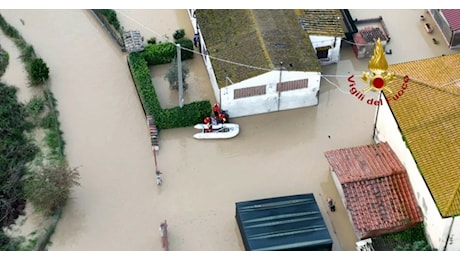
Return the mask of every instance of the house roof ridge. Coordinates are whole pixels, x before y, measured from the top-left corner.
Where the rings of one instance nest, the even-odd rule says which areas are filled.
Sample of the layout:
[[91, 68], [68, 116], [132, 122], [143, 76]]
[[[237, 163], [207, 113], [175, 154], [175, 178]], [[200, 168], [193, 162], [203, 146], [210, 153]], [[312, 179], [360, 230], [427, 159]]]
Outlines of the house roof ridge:
[[[457, 166], [459, 161], [460, 151], [456, 144], [460, 142], [460, 93], [460, 53], [434, 57], [390, 65], [387, 71], [395, 73], [395, 79], [387, 85], [392, 93], [383, 88], [383, 93], [389, 102], [389, 106], [405, 142], [437, 206], [442, 217], [456, 216], [460, 214], [460, 173]], [[409, 82], [403, 93], [399, 92], [404, 87], [402, 79], [406, 74], [409, 78]]]
[[[453, 82], [449, 82], [447, 83], [448, 85], [443, 86], [445, 84], [437, 86], [425, 83], [423, 80], [416, 78], [414, 78], [408, 75], [406, 75], [395, 73], [394, 76], [402, 79], [406, 76], [410, 77], [409, 78], [409, 82], [411, 81], [423, 86], [428, 87], [434, 90], [436, 90], [454, 95], [455, 96], [460, 97], [460, 90], [459, 92], [460, 87], [456, 86], [449, 86], [451, 87], [447, 86], [451, 84], [455, 84]], [[457, 80], [460, 81], [460, 78]]]
[[262, 47], [263, 51], [263, 54], [268, 63], [268, 65], [271, 69], [275, 69], [274, 68], [273, 62], [270, 56], [266, 45], [263, 37], [258, 26], [255, 24], [257, 24], [257, 20], [254, 14], [254, 10], [252, 9], [250, 10], [249, 11], [249, 16], [252, 21], [253, 25], [254, 23], [254, 28], [256, 32], [257, 36], [257, 38]]
[[458, 180], [457, 183], [456, 187], [453, 191], [452, 196], [450, 198], [446, 207], [446, 211], [449, 212], [456, 209], [453, 209], [454, 203], [456, 200], [460, 201], [460, 180]]

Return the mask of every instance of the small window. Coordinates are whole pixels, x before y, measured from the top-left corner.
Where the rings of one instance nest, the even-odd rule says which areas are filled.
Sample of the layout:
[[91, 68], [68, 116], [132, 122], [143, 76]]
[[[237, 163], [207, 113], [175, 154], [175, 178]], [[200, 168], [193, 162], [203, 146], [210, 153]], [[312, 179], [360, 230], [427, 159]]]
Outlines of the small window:
[[320, 47], [316, 48], [316, 51], [318, 59], [327, 59], [328, 57], [329, 49], [333, 48], [330, 46], [322, 46], [324, 47]]

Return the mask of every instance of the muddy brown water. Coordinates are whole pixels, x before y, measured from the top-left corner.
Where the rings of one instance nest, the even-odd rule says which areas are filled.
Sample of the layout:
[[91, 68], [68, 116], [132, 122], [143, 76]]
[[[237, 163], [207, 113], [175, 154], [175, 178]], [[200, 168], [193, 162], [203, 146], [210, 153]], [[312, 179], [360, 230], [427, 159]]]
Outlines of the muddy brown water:
[[[334, 242], [334, 250], [355, 250], [356, 239], [343, 205], [337, 203], [337, 212], [331, 213], [327, 210], [326, 197], [330, 196], [339, 202], [338, 194], [329, 172], [329, 166], [323, 153], [328, 150], [371, 143], [375, 108], [349, 95], [346, 77], [328, 77], [332, 84], [323, 80], [318, 106], [233, 119], [242, 129], [236, 138], [225, 140], [196, 140], [191, 136], [197, 131], [191, 127], [162, 130], [160, 136], [160, 150], [157, 156], [158, 167], [164, 174], [163, 186], [157, 187], [154, 178], [155, 165], [145, 120], [126, 62], [126, 56], [87, 10], [1, 10], [3, 17], [18, 30], [50, 67], [50, 86], [56, 97], [66, 144], [67, 158], [72, 166], [80, 166], [81, 186], [74, 190], [53, 236], [50, 250], [162, 250], [158, 226], [165, 218], [169, 225], [170, 250], [200, 250], [231, 251], [244, 250], [235, 219], [235, 202], [302, 193], [314, 193]], [[118, 10], [121, 23], [126, 29], [139, 29], [146, 39], [171, 34], [178, 28], [184, 28], [188, 36], [193, 31], [185, 10]], [[191, 63], [190, 89], [186, 91], [186, 102], [207, 98], [215, 102], [202, 60], [196, 57]], [[356, 59], [349, 46], [344, 44], [340, 63], [323, 68], [325, 75], [348, 75], [367, 70], [367, 61]], [[170, 91], [163, 77], [169, 66], [162, 65], [151, 68], [153, 81], [164, 108], [178, 105], [177, 92]], [[392, 36], [393, 56], [388, 57], [389, 62], [416, 59], [418, 54], [403, 51], [410, 38], [397, 37], [398, 24], [386, 21]], [[438, 46], [433, 50], [427, 43], [418, 51], [428, 57], [450, 52]], [[7, 81], [24, 86], [23, 73], [13, 71], [4, 76]], [[407, 10], [401, 18], [413, 22], [416, 29], [420, 10]], [[374, 17], [377, 10], [352, 10], [352, 14], [360, 18]], [[12, 45], [2, 38], [1, 43], [13, 56], [18, 56]], [[382, 10], [384, 19], [390, 16], [392, 10]], [[412, 44], [427, 36], [420, 32]]]

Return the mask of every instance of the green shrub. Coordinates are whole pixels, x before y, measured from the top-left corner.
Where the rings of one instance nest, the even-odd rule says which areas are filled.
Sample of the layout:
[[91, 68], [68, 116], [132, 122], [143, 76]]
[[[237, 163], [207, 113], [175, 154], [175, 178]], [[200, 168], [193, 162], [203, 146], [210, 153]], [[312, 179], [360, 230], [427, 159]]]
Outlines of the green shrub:
[[35, 53], [34, 49], [32, 45], [26, 45], [22, 48], [21, 49], [21, 54], [20, 56], [23, 62], [28, 63], [26, 62], [32, 61], [35, 57]]
[[147, 40], [148, 45], [149, 44], [154, 45], [158, 42], [157, 41], [156, 37], [153, 37]]
[[105, 16], [108, 22], [117, 30], [121, 29], [120, 28], [120, 24], [118, 20], [116, 12], [112, 9], [96, 9], [96, 12], [98, 12], [104, 16]]
[[45, 128], [46, 129], [52, 129], [56, 127], [57, 123], [55, 118], [51, 111], [48, 111], [44, 117], [42, 118], [41, 123], [41, 127]]
[[424, 240], [422, 241], [415, 241], [412, 243], [408, 243], [404, 245], [399, 245], [394, 248], [394, 251], [435, 251], [437, 250], [433, 250], [429, 244], [425, 241]]
[[161, 111], [161, 107], [159, 102], [154, 88], [151, 79], [150, 71], [142, 53], [138, 52], [130, 53], [128, 60], [131, 71], [135, 85], [139, 94], [143, 107], [147, 114], [152, 115], [157, 115]]
[[[24, 134], [30, 129], [26, 120], [26, 112], [23, 104], [18, 102], [16, 96], [17, 88], [0, 83], [0, 176], [0, 211], [2, 215], [0, 218], [0, 229], [11, 224], [19, 214], [22, 214], [22, 209], [17, 205], [23, 205], [25, 201], [22, 192], [22, 184], [21, 180], [26, 170], [25, 167], [35, 156], [38, 152], [38, 149], [29, 138]], [[0, 247], [8, 246], [0, 242]], [[0, 238], [1, 240], [6, 238]]]
[[181, 60], [185, 60], [192, 59], [194, 54], [193, 49], [194, 51], [194, 48], [193, 41], [189, 39], [185, 38], [183, 38], [176, 41], [177, 44], [180, 44], [181, 48]]
[[14, 27], [10, 25], [4, 20], [3, 16], [0, 15], [0, 28], [1, 26], [5, 34], [6, 35], [11, 38], [19, 38], [21, 37], [18, 31]]
[[6, 234], [4, 233], [3, 229], [0, 229], [0, 251], [19, 251], [21, 243], [20, 242], [18, 239], [11, 238]]
[[38, 127], [42, 125], [42, 119], [43, 113], [45, 109], [45, 100], [36, 96], [29, 100], [29, 101], [25, 106], [25, 110], [27, 115], [28, 121], [31, 125], [31, 129], [33, 127]]
[[49, 69], [45, 62], [40, 58], [35, 58], [30, 62], [29, 69], [29, 78], [31, 85], [36, 85], [43, 84], [49, 77]]
[[60, 148], [62, 145], [63, 139], [62, 141], [62, 136], [63, 132], [59, 130], [51, 129], [49, 130], [48, 130], [45, 136], [45, 141], [47, 145], [50, 149], [50, 151], [48, 155], [51, 156], [49, 159], [54, 159], [58, 160], [61, 156], [61, 152]]
[[163, 64], [170, 63], [175, 56], [177, 55], [177, 51], [176, 46], [172, 43], [166, 42], [168, 43], [161, 43], [153, 45], [149, 44], [150, 45], [145, 46], [144, 51], [142, 51], [143, 57], [147, 62], [148, 66]]
[[183, 37], [184, 39], [185, 34], [185, 30], [183, 29], [178, 29], [174, 32], [173, 37], [175, 41], [182, 39]]
[[31, 98], [25, 107], [27, 114], [32, 117], [39, 117], [44, 110], [45, 106], [45, 100], [36, 96], [32, 98]]
[[79, 178], [80, 176], [77, 168], [71, 168], [64, 162], [57, 164], [41, 166], [34, 175], [28, 175], [24, 182], [24, 191], [28, 200], [31, 201], [37, 211], [42, 212], [46, 215], [50, 215], [52, 214], [64, 206], [70, 194], [71, 189], [75, 186], [79, 186]]
[[181, 108], [177, 107], [162, 110], [159, 116], [155, 115], [156, 124], [162, 129], [166, 129], [184, 127], [192, 126], [198, 123], [202, 123], [203, 118], [209, 115], [211, 110], [211, 105], [210, 101], [207, 100], [203, 101], [199, 101], [186, 104]]
[[0, 77], [3, 76], [4, 72], [5, 72], [7, 67], [9, 63], [9, 56], [8, 52], [7, 52], [0, 48]]
[[209, 100], [195, 102], [185, 105], [181, 108], [178, 107], [169, 109], [162, 109], [151, 80], [151, 77], [147, 62], [143, 58], [145, 57], [141, 52], [129, 53], [128, 60], [129, 64], [136, 88], [137, 88], [141, 101], [143, 107], [147, 114], [154, 116], [156, 125], [161, 129], [165, 129], [191, 126], [197, 123], [200, 123], [205, 116], [208, 116], [211, 110], [211, 104]]

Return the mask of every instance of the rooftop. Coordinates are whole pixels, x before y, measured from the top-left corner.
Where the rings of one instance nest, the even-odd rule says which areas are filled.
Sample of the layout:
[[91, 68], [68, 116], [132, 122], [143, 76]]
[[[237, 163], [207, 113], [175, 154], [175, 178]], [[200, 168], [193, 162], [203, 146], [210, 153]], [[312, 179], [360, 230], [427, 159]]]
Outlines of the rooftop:
[[455, 216], [460, 214], [460, 173], [459, 168], [460, 158], [460, 103], [460, 54], [449, 55], [397, 64], [390, 65], [388, 69], [396, 74], [397, 78], [387, 86], [396, 94], [401, 88], [404, 74], [408, 76], [410, 80], [404, 94], [396, 101], [391, 101], [393, 94], [384, 90], [385, 97], [390, 98], [390, 106], [404, 138], [433, 197], [440, 212], [443, 217]]
[[452, 31], [455, 31], [460, 29], [460, 10], [458, 9], [442, 9], [441, 11], [446, 19], [450, 26]]
[[346, 28], [343, 20], [344, 18], [340, 10], [338, 9], [300, 9], [295, 11], [299, 17], [301, 23], [309, 35], [330, 36], [345, 38], [345, 32]]
[[350, 214], [355, 231], [359, 239], [363, 239], [401, 231], [409, 228], [421, 222], [422, 216], [417, 204], [405, 169], [387, 143], [376, 144], [340, 149], [326, 152], [325, 155], [331, 167], [342, 187], [346, 207]]
[[[308, 35], [300, 26], [297, 15], [294, 10], [285, 9], [281, 10], [274, 10], [268, 9], [264, 10], [218, 9], [197, 9], [196, 16], [209, 56], [219, 58], [211, 60], [219, 87], [227, 86], [226, 77], [236, 83], [279, 68], [281, 62], [287, 66], [282, 70], [307, 71], [321, 71], [321, 67]], [[231, 61], [232, 63], [222, 61], [218, 59]], [[243, 64], [250, 66], [241, 66]]]
[[302, 194], [239, 202], [236, 203], [236, 217], [243, 241], [246, 250], [272, 251], [315, 250], [331, 250], [333, 243], [328, 230], [313, 194]]

